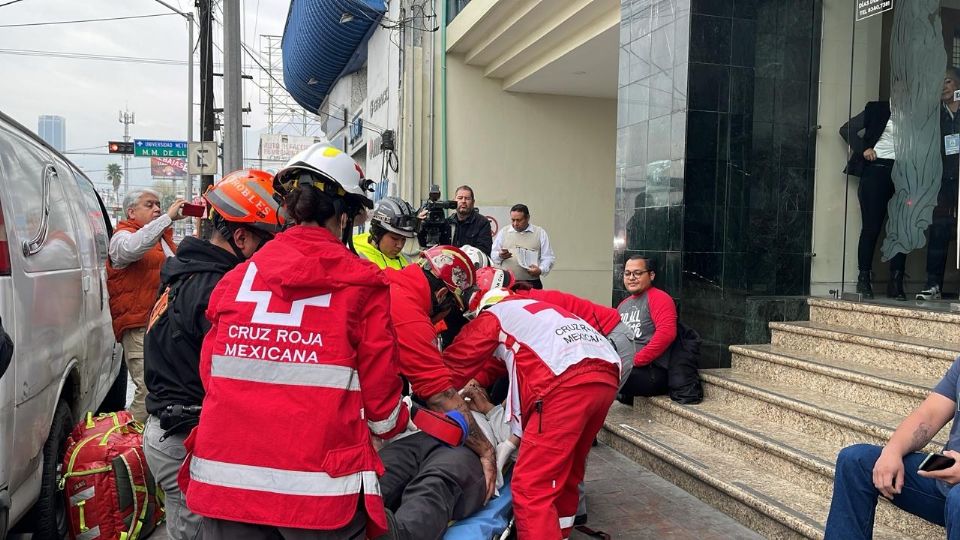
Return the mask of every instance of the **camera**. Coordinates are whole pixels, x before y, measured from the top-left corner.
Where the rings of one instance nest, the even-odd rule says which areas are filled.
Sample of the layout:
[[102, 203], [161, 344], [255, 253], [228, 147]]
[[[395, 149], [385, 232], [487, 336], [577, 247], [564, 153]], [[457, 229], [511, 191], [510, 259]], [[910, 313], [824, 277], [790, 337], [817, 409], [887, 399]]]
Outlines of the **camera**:
[[426, 201], [424, 201], [419, 211], [426, 209], [428, 213], [427, 217], [421, 222], [419, 239], [422, 248], [429, 248], [438, 244], [451, 244], [451, 227], [446, 218], [446, 210], [454, 210], [458, 207], [456, 201], [440, 201], [440, 191], [438, 185], [432, 185]]

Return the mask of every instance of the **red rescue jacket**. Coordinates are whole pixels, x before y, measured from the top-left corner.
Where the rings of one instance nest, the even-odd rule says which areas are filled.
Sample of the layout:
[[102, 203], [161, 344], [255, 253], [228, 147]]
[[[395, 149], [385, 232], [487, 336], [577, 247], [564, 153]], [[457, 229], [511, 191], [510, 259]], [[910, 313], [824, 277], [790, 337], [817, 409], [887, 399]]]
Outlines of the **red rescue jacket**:
[[244, 263], [225, 275], [211, 294], [207, 315], [212, 326], [203, 343], [199, 370], [205, 391], [200, 422], [185, 443], [190, 454], [179, 474], [190, 510], [212, 518], [283, 527], [328, 530], [344, 527], [356, 512], [361, 491], [369, 518], [367, 533], [373, 538], [387, 531], [378, 478], [385, 470], [370, 440], [371, 433], [387, 439], [405, 429], [409, 412], [400, 401], [401, 381], [396, 371], [396, 339], [390, 319], [389, 286], [377, 266], [353, 255], [325, 228], [298, 226], [280, 234]]
[[390, 283], [392, 320], [398, 337], [399, 357], [398, 366], [401, 374], [409, 380], [413, 393], [425, 399], [444, 391], [453, 387], [450, 371], [444, 363], [437, 340], [439, 331], [430, 319], [431, 297], [429, 283], [420, 265], [410, 265], [401, 270], [386, 269], [385, 272]]
[[548, 303], [520, 297], [511, 297], [493, 305], [464, 327], [451, 345], [443, 351], [444, 358], [453, 375], [453, 384], [459, 389], [471, 378], [476, 377], [481, 384], [489, 384], [495, 376], [506, 372], [510, 379], [510, 391], [504, 406], [510, 418], [522, 417], [524, 424], [534, 411], [535, 404], [565, 380], [577, 376], [582, 376], [581, 382], [601, 382], [618, 387], [621, 360], [606, 338], [586, 322], [563, 309]]
[[597, 304], [591, 301], [569, 293], [557, 290], [546, 290], [531, 289], [515, 291], [517, 295], [546, 302], [561, 307], [592, 325], [597, 330], [606, 336], [622, 321], [619, 312], [614, 308]]

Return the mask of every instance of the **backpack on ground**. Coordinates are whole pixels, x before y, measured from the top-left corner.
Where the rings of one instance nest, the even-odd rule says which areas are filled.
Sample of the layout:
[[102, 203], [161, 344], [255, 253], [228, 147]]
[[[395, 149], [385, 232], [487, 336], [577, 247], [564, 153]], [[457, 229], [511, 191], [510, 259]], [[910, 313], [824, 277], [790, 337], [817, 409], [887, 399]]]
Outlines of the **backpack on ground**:
[[71, 432], [63, 462], [61, 483], [67, 503], [71, 539], [93, 540], [102, 539], [136, 540], [148, 536], [163, 519], [163, 505], [159, 498], [157, 485], [148, 468], [142, 445], [142, 425], [134, 421], [128, 410], [95, 416], [90, 412]]

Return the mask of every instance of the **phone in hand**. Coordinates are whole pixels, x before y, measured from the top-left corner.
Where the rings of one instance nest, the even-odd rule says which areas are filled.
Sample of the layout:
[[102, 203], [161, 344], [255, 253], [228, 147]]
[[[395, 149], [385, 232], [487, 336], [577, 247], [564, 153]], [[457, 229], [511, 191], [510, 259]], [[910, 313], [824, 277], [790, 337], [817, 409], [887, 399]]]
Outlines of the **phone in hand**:
[[955, 464], [955, 460], [952, 458], [939, 453], [929, 453], [919, 466], [918, 470], [929, 472], [943, 470], [951, 467]]
[[180, 211], [182, 215], [187, 216], [198, 217], [202, 217], [206, 211], [205, 206], [201, 205], [197, 205], [188, 203], [184, 203], [181, 207]]

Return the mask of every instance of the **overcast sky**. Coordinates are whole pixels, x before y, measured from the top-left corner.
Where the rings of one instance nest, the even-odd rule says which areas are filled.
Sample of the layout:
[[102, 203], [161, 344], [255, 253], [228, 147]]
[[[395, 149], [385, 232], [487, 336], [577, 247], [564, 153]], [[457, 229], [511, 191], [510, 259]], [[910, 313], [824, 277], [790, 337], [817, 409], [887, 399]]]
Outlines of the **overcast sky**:
[[[13, 28], [3, 25], [167, 13], [168, 9], [152, 0], [23, 0], [0, 9], [0, 72], [4, 75], [0, 91], [0, 110], [36, 132], [38, 116], [46, 113], [66, 117], [67, 149], [106, 152], [106, 140], [122, 140], [123, 126], [118, 120], [118, 112], [125, 107], [136, 114], [136, 124], [131, 126], [131, 138], [186, 140], [187, 69], [186, 65], [165, 65], [8, 54], [9, 50], [47, 51], [187, 61], [187, 25], [184, 18], [176, 15], [143, 19]], [[261, 34], [281, 35], [290, 0], [241, 0], [243, 42], [259, 51]], [[252, 82], [245, 82], [244, 101], [251, 104], [254, 112], [246, 115], [244, 123], [252, 125], [245, 158], [250, 156], [260, 130], [266, 126], [265, 106], [260, 105], [260, 90]], [[98, 186], [105, 185], [104, 170], [109, 162], [123, 163], [117, 156], [68, 155]], [[130, 158], [130, 185], [151, 185], [149, 158]], [[243, 54], [245, 72], [260, 80], [259, 69]], [[199, 83], [195, 81], [194, 120], [199, 121]], [[166, 0], [173, 6], [191, 7], [194, 0]], [[221, 27], [215, 25], [215, 42], [222, 43]], [[217, 87], [217, 106], [222, 108], [221, 93]], [[215, 62], [219, 63], [219, 51], [214, 50]], [[199, 138], [199, 129], [195, 127], [195, 138]], [[218, 65], [214, 71], [223, 73]]]

